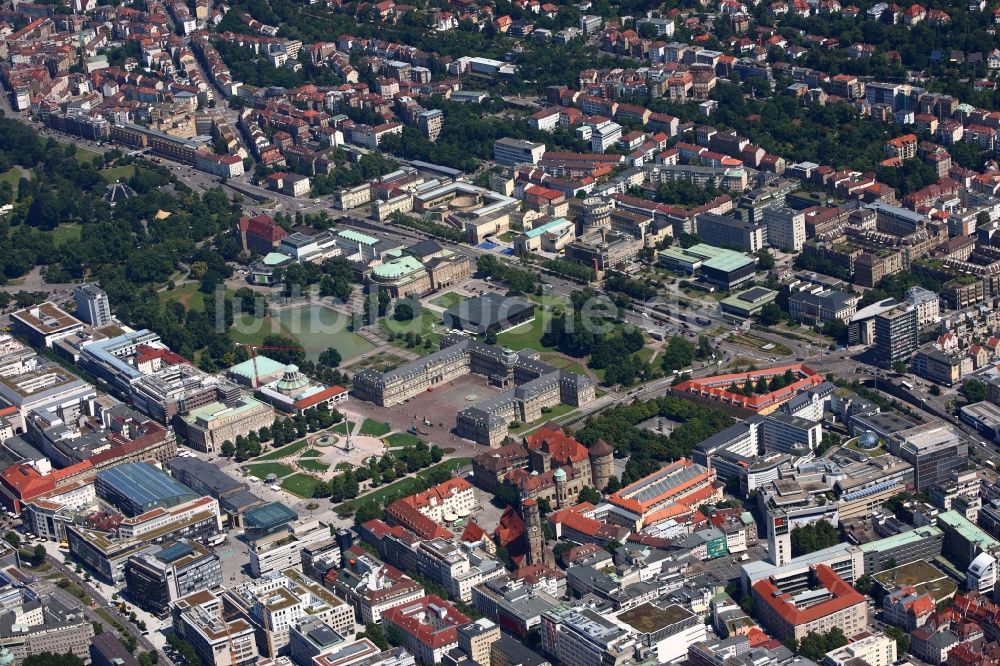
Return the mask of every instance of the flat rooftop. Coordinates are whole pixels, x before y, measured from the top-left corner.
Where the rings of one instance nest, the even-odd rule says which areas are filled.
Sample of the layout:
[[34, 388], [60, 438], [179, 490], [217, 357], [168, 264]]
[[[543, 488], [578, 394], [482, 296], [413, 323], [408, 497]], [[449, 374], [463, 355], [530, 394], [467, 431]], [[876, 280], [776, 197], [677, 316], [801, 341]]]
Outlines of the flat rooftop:
[[675, 604], [664, 607], [655, 606], [651, 603], [646, 603], [618, 615], [617, 619], [642, 633], [651, 633], [692, 617], [692, 613]]
[[48, 302], [18, 311], [9, 316], [32, 328], [44, 334], [49, 334], [84, 326], [83, 322], [70, 315], [54, 304]]

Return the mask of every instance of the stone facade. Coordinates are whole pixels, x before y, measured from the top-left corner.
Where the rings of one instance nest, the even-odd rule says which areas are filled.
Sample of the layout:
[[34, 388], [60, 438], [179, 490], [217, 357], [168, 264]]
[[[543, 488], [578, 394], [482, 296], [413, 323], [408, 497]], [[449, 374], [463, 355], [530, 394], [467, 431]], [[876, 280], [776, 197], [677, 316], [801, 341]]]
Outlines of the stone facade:
[[541, 363], [529, 349], [518, 353], [499, 347], [483, 344], [461, 335], [448, 335], [441, 339], [441, 350], [386, 373], [366, 368], [354, 376], [354, 393], [359, 398], [383, 406], [395, 405], [434, 387], [470, 373], [488, 377], [491, 383], [507, 390], [502, 393], [463, 410], [457, 415], [457, 432], [461, 436], [492, 447], [497, 446], [506, 438], [511, 421], [527, 423], [540, 419], [544, 408], [564, 403], [579, 407], [593, 400], [595, 392], [593, 383], [589, 378]]

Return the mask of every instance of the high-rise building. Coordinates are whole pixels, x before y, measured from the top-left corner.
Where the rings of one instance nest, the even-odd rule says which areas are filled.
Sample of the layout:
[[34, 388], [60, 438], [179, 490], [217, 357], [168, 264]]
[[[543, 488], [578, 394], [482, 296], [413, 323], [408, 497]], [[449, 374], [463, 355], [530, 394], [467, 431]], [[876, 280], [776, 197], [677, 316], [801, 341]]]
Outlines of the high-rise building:
[[152, 550], [134, 555], [126, 562], [124, 570], [126, 582], [130, 593], [140, 606], [160, 616], [167, 615], [171, 602], [200, 590], [212, 589], [222, 584], [221, 562], [219, 556], [194, 541], [178, 541], [157, 550]]
[[805, 213], [783, 207], [769, 207], [764, 209], [763, 219], [767, 232], [767, 241], [773, 247], [784, 250], [801, 251], [806, 239]]
[[918, 338], [917, 311], [913, 306], [902, 306], [892, 310], [876, 315], [874, 320], [875, 338], [875, 360], [877, 365], [886, 368], [892, 367], [897, 362], [908, 362], [917, 347]]
[[924, 492], [934, 484], [947, 481], [951, 476], [952, 472], [964, 469], [968, 461], [968, 445], [960, 432], [950, 425], [939, 421], [933, 421], [892, 433], [889, 439], [890, 452], [912, 465], [914, 470], [914, 483], [918, 492]]
[[92, 326], [99, 328], [108, 325], [111, 321], [111, 314], [109, 300], [107, 294], [97, 286], [89, 284], [79, 284], [74, 289], [73, 295], [76, 308], [77, 318]]

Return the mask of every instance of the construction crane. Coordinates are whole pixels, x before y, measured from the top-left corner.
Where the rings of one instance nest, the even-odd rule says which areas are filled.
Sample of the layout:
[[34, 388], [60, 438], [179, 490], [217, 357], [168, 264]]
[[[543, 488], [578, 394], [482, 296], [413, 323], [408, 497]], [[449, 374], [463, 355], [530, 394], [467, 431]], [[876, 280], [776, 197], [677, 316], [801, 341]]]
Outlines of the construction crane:
[[301, 353], [305, 350], [301, 347], [281, 346], [254, 345], [243, 343], [235, 343], [238, 345], [249, 349], [251, 353], [251, 357], [253, 370], [253, 376], [251, 380], [252, 388], [259, 388], [259, 372], [257, 364], [257, 351], [262, 350], [285, 351]]

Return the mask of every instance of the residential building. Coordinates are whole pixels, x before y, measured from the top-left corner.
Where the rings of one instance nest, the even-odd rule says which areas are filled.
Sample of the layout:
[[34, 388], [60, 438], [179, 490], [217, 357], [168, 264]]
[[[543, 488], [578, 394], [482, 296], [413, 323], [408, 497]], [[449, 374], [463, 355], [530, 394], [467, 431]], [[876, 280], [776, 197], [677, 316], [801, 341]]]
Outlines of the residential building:
[[394, 567], [383, 563], [370, 555], [365, 554], [351, 557], [343, 569], [331, 571], [327, 576], [325, 582], [328, 586], [332, 585], [337, 594], [353, 605], [359, 622], [364, 625], [381, 622], [382, 613], [390, 608], [414, 601], [424, 596], [423, 587]]
[[469, 619], [455, 608], [452, 604], [433, 595], [428, 595], [413, 602], [389, 609], [383, 615], [383, 627], [396, 629], [403, 635], [405, 648], [415, 656], [419, 662], [429, 666], [433, 664], [441, 663], [445, 654], [458, 646], [458, 628], [469, 623]]
[[847, 645], [827, 653], [823, 661], [823, 666], [848, 666], [849, 663], [856, 664], [855, 659], [860, 659], [870, 666], [892, 666], [897, 660], [897, 644], [895, 639], [888, 636], [881, 632], [874, 632], [858, 640], [854, 640]]
[[917, 346], [918, 335], [917, 314], [916, 308], [911, 306], [900, 306], [889, 311], [877, 314], [874, 318], [875, 346], [875, 363], [884, 368], [890, 368], [897, 362], [908, 363]]

